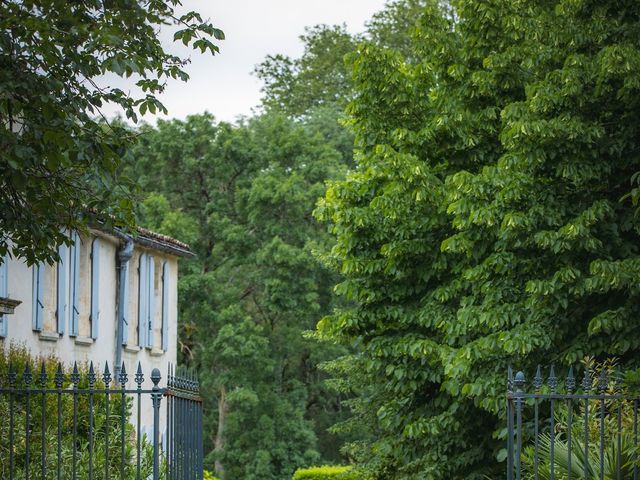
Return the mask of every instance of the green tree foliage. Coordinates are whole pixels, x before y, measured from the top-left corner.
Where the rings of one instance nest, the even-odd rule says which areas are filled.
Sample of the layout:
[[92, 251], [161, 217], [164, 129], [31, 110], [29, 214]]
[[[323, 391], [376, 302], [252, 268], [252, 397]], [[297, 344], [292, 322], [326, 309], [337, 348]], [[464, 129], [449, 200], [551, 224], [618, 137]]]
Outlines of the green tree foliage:
[[629, 191], [629, 180], [639, 168], [640, 10], [638, 2], [590, 1], [462, 1], [452, 2], [454, 13], [434, 2], [425, 8], [411, 42], [414, 61], [406, 62], [407, 53], [364, 43], [352, 57], [356, 97], [349, 107], [358, 150], [356, 168], [342, 181], [333, 183], [317, 210], [317, 217], [329, 223], [336, 244], [323, 258], [344, 277], [335, 290], [354, 304], [323, 319], [317, 328], [324, 337], [358, 346], [356, 354], [332, 363], [343, 389], [358, 392], [352, 404], [355, 416], [345, 427], [370, 432], [370, 438], [351, 445], [351, 452], [379, 479], [472, 479], [503, 472], [504, 378], [509, 363], [528, 368], [539, 362], [573, 363], [588, 353], [598, 356], [615, 354], [627, 363], [637, 357], [640, 347], [638, 322], [639, 238], [634, 206], [620, 199]]
[[342, 347], [321, 346], [302, 335], [304, 331], [313, 329], [318, 318], [330, 312], [335, 303], [330, 291], [336, 278], [315, 261], [312, 251], [326, 243], [328, 236], [311, 216], [317, 198], [325, 194], [325, 180], [343, 177], [345, 170], [342, 154], [326, 142], [324, 133], [312, 125], [324, 123], [321, 117], [306, 125], [272, 113], [235, 126], [215, 122], [209, 114], [192, 116], [183, 121], [160, 121], [156, 128], [144, 127], [127, 173], [139, 179], [143, 191], [148, 193], [139, 211], [143, 225], [190, 242], [198, 258], [182, 263], [179, 286], [180, 306], [180, 345], [183, 361], [199, 369], [207, 407], [205, 448], [209, 454], [207, 461], [218, 477], [262, 480], [290, 478], [297, 467], [338, 459], [339, 440], [326, 429], [343, 416], [337, 395], [323, 384], [324, 375], [316, 365], [341, 353]]
[[[126, 182], [118, 175], [121, 156], [133, 138], [120, 123], [102, 121], [100, 110], [107, 103], [118, 105], [132, 121], [136, 122], [138, 113], [167, 111], [155, 96], [163, 91], [168, 78], [188, 80], [183, 66], [189, 61], [166, 51], [156, 33], [160, 26], [175, 25], [175, 39], [203, 52], [217, 53], [218, 47], [210, 40], [223, 38], [223, 33], [195, 12], [178, 13], [179, 0], [66, 2], [58, 0], [8, 0], [0, 3], [0, 179], [0, 232], [0, 258], [10, 249], [14, 255], [26, 258], [30, 262], [57, 259], [56, 246], [66, 241], [63, 229], [84, 229], [88, 222], [88, 212], [98, 212], [102, 222], [131, 225], [133, 221], [132, 204], [126, 193]], [[104, 78], [105, 73], [132, 78], [143, 93], [136, 95], [108, 85]]]
[[344, 61], [344, 56], [355, 50], [358, 39], [347, 32], [345, 25], [339, 26], [318, 25], [307, 29], [300, 39], [305, 45], [304, 54], [299, 58], [295, 59], [282, 55], [270, 55], [254, 69], [256, 76], [264, 82], [263, 93], [263, 103], [265, 107], [274, 109], [293, 117], [303, 116], [316, 107], [325, 106], [337, 106], [342, 109], [349, 100], [352, 89], [351, 73]]
[[[406, 60], [418, 61], [420, 59], [414, 56], [415, 52], [411, 35], [418, 26], [419, 20], [426, 7], [435, 2], [428, 0], [397, 0], [386, 3], [385, 8], [374, 14], [367, 24], [366, 38], [375, 45], [389, 48], [397, 52], [402, 53]], [[443, 13], [450, 11], [449, 2], [440, 0], [440, 3]]]

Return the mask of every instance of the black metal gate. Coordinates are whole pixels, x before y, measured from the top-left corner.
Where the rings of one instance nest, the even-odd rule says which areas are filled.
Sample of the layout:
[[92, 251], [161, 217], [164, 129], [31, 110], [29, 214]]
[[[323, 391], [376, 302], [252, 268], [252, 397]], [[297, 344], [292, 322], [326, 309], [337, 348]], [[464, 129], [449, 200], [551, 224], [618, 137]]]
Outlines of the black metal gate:
[[539, 366], [530, 384], [523, 373], [518, 371], [514, 377], [510, 368], [508, 373], [507, 400], [507, 479], [556, 480], [586, 479], [599, 480], [637, 480], [640, 460], [638, 445], [638, 395], [627, 387], [619, 370], [604, 365], [593, 369], [581, 365], [581, 379], [578, 386], [572, 367], [562, 380], [557, 377], [552, 366], [545, 380]]
[[[202, 403], [198, 394], [198, 382], [194, 375], [184, 370], [175, 371], [170, 367], [166, 389], [160, 387], [161, 373], [157, 368], [152, 370], [148, 383], [140, 365], [131, 379], [123, 365], [113, 377], [107, 364], [99, 374], [91, 363], [86, 370], [75, 365], [69, 374], [59, 365], [50, 362], [42, 363], [35, 372], [29, 364], [16, 368], [10, 366], [8, 372], [0, 376], [0, 478], [4, 480], [135, 480], [202, 480]], [[162, 414], [162, 402], [166, 396], [166, 410]]]
[[203, 435], [202, 400], [199, 394], [199, 384], [197, 378], [185, 370], [179, 368], [176, 372], [170, 367], [167, 389], [165, 393], [167, 400], [167, 476], [169, 480], [203, 480]]

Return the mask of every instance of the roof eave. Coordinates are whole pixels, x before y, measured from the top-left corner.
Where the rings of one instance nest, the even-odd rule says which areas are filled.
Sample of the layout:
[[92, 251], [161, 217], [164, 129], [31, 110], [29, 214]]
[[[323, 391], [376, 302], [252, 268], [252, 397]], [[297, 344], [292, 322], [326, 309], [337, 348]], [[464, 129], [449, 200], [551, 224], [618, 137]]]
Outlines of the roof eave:
[[169, 253], [176, 256], [181, 257], [192, 258], [196, 256], [191, 250], [185, 249], [175, 245], [167, 243], [154, 239], [145, 236], [140, 234], [136, 236], [131, 236], [134, 242], [144, 246]]
[[192, 258], [197, 255], [189, 249], [176, 244], [149, 237], [139, 232], [136, 234], [129, 234], [116, 227], [110, 231], [117, 237], [123, 239], [129, 239], [138, 244], [146, 247], [165, 252], [178, 257], [188, 258]]

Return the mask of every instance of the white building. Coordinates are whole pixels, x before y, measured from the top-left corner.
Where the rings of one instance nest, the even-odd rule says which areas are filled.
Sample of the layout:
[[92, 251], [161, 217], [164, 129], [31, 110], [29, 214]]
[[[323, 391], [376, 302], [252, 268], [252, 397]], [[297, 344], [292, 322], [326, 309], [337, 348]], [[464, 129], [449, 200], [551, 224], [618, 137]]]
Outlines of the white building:
[[[59, 247], [61, 261], [52, 266], [45, 264], [29, 267], [23, 260], [6, 257], [0, 268], [0, 306], [9, 311], [15, 306], [12, 314], [0, 314], [0, 342], [6, 350], [12, 343], [26, 346], [34, 356], [55, 356], [68, 366], [75, 361], [83, 365], [91, 361], [101, 374], [106, 361], [115, 377], [114, 367], [124, 363], [129, 377], [128, 388], [135, 388], [134, 377], [139, 361], [145, 376], [145, 388], [151, 388], [150, 375], [153, 368], [158, 367], [162, 374], [161, 386], [165, 385], [169, 362], [175, 364], [177, 357], [177, 294], [178, 258], [193, 255], [187, 245], [169, 237], [142, 229], [133, 237], [114, 231], [92, 229], [89, 236], [72, 234], [74, 245]], [[143, 425], [152, 425], [151, 408], [143, 408]]]

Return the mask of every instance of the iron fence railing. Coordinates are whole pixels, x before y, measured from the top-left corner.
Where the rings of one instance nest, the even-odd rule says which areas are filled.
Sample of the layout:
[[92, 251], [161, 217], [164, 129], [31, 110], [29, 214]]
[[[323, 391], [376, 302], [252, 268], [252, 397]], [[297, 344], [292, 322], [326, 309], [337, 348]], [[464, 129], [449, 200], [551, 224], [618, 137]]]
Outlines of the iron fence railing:
[[203, 420], [202, 400], [199, 395], [199, 386], [197, 378], [184, 369], [175, 370], [170, 366], [166, 393], [167, 403], [167, 474], [169, 480], [203, 480], [203, 432], [202, 428]]
[[[161, 372], [155, 367], [147, 380], [139, 363], [136, 372], [131, 379], [123, 365], [113, 376], [107, 364], [99, 374], [92, 363], [83, 372], [75, 364], [69, 374], [58, 363], [57, 368], [43, 362], [35, 372], [29, 364], [19, 371], [11, 367], [0, 379], [0, 478], [10, 480], [106, 480], [110, 479], [129, 480], [202, 480], [202, 402], [198, 394], [199, 386], [194, 374], [170, 367], [166, 387], [161, 387]], [[167, 409], [162, 409], [164, 397]]]
[[584, 480], [637, 480], [640, 463], [638, 444], [638, 403], [640, 399], [635, 393], [630, 393], [624, 385], [619, 371], [605, 368], [595, 372], [583, 367], [580, 382], [574, 375], [574, 369], [570, 367], [565, 378], [560, 380], [551, 366], [546, 381], [539, 366], [530, 384], [521, 370], [514, 375], [509, 368], [507, 387], [507, 480]]

